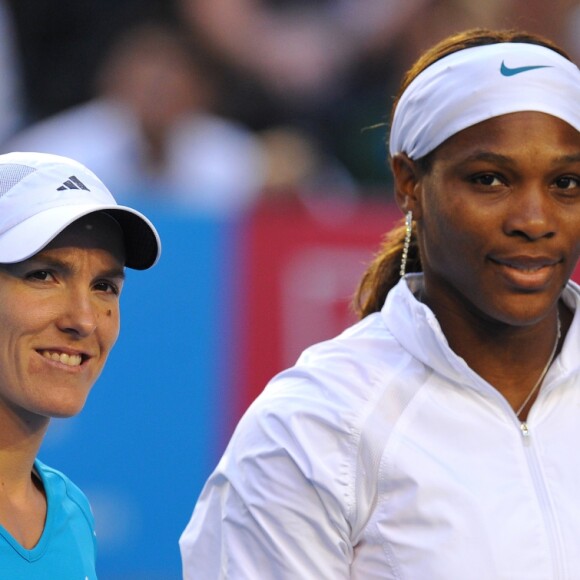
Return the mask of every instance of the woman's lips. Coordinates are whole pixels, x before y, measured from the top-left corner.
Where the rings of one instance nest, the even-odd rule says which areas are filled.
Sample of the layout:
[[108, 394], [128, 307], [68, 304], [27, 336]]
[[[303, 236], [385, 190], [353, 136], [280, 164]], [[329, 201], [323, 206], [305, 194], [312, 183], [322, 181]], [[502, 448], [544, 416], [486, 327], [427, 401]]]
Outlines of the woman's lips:
[[44, 358], [48, 360], [65, 366], [71, 368], [77, 368], [82, 366], [84, 362], [90, 358], [87, 354], [80, 352], [74, 352], [69, 350], [65, 350], [57, 348], [43, 348], [36, 351]]
[[515, 286], [530, 290], [539, 289], [546, 286], [553, 275], [555, 267], [559, 261], [552, 258], [546, 257], [515, 256], [513, 257], [490, 258], [498, 266], [503, 277], [511, 284]]

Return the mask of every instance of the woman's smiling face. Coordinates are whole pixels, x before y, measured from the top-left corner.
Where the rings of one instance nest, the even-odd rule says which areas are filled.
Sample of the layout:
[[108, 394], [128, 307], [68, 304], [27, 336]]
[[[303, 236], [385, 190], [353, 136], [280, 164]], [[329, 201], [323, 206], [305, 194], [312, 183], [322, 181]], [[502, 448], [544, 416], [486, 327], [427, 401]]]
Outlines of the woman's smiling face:
[[0, 412], [17, 415], [29, 423], [35, 417], [70, 416], [80, 411], [92, 386], [98, 377], [119, 333], [119, 297], [123, 282], [124, 246], [121, 229], [112, 218], [98, 213], [77, 220], [37, 254], [22, 262], [0, 265]]
[[428, 302], [436, 310], [442, 308], [488, 320], [517, 325], [530, 324], [542, 318], [554, 305], [574, 269], [580, 253], [580, 133], [562, 120], [546, 114], [534, 112], [519, 112], [493, 118], [457, 133], [433, 152], [429, 171], [419, 177], [413, 187], [413, 199], [409, 208], [414, 210]]

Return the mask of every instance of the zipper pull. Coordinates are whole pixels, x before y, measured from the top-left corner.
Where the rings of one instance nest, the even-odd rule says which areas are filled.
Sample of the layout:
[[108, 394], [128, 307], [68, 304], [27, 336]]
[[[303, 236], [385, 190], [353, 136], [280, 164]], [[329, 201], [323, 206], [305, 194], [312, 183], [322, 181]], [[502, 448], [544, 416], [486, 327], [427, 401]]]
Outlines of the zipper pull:
[[521, 431], [524, 438], [524, 439], [528, 439], [530, 436], [529, 429], [527, 423], [523, 422], [522, 422], [520, 426]]

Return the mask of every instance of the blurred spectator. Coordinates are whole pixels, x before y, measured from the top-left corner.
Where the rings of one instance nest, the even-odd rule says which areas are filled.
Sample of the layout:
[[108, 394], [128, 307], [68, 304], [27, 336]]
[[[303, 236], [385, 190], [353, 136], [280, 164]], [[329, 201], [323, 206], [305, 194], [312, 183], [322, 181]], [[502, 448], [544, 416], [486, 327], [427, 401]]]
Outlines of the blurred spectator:
[[512, 0], [504, 5], [506, 12], [505, 17], [513, 25], [557, 40], [565, 50], [569, 51], [574, 59], [580, 58], [579, 44], [580, 40], [579, 16], [580, 4], [579, 0], [552, 0], [548, 3], [544, 0]]
[[578, 3], [570, 9], [566, 23], [564, 34], [565, 41], [566, 46], [568, 46], [572, 55], [576, 62], [580, 62], [580, 35], [578, 32], [580, 29], [580, 3]]
[[389, 77], [400, 77], [391, 48], [399, 36], [405, 33], [416, 13], [429, 4], [429, 0], [176, 0], [194, 37], [199, 40], [220, 64], [231, 88], [225, 111], [254, 129], [261, 130], [280, 125], [295, 125], [312, 136], [322, 148], [339, 160], [360, 183], [386, 183], [388, 176], [385, 164], [384, 131], [362, 132], [364, 128], [382, 121], [389, 92]]
[[506, 6], [510, 4], [512, 0], [488, 0], [484, 2], [477, 0], [430, 0], [428, 8], [417, 12], [407, 28], [404, 35], [399, 38], [395, 47], [400, 69], [400, 76], [410, 67], [418, 55], [441, 39], [456, 31], [468, 29], [474, 27], [486, 27], [490, 28], [503, 27], [504, 23], [500, 22]]
[[403, 3], [396, 0], [214, 0], [181, 0], [183, 13], [191, 27], [224, 62], [256, 82], [290, 110], [301, 110], [327, 102], [346, 90], [354, 67], [371, 54], [377, 52], [384, 54], [391, 41], [404, 27], [417, 10], [428, 0], [408, 0]]
[[19, 128], [22, 122], [21, 65], [18, 55], [14, 35], [14, 26], [12, 14], [8, 5], [2, 0], [0, 4], [0, 69], [2, 73], [2, 81], [0, 85], [0, 144], [8, 138]]
[[[309, 213], [320, 221], [330, 221], [336, 223], [337, 216], [345, 220], [357, 210], [361, 197], [361, 188], [342, 164], [320, 146], [316, 139], [306, 132], [295, 126], [277, 126], [261, 131], [259, 135], [264, 150], [265, 162], [265, 171], [263, 191], [263, 197], [272, 202], [286, 201], [293, 198], [298, 199]], [[336, 210], [331, 217], [328, 212], [328, 203], [331, 199]]]
[[365, 127], [385, 122], [384, 113], [395, 90], [394, 79], [398, 79], [420, 52], [441, 38], [456, 30], [479, 26], [495, 28], [526, 28], [553, 38], [574, 53], [579, 42], [578, 27], [570, 22], [578, 22], [578, 0], [490, 0], [486, 2], [474, 0], [175, 0], [193, 34], [220, 63], [231, 87], [225, 111], [258, 131], [279, 125], [293, 125], [312, 135], [322, 148], [339, 159], [365, 188], [390, 181], [385, 163], [384, 128], [377, 131], [364, 131]]
[[165, 20], [172, 17], [174, 0], [4, 0], [13, 16], [16, 39], [22, 68], [23, 105], [25, 120], [29, 124], [86, 101], [93, 96], [95, 72], [103, 56], [103, 51], [124, 30], [136, 23], [145, 20]]
[[262, 184], [263, 162], [259, 140], [245, 127], [211, 113], [211, 102], [215, 98], [211, 75], [177, 31], [165, 25], [148, 23], [139, 25], [125, 32], [108, 53], [100, 70], [96, 97], [86, 103], [71, 108], [27, 128], [8, 143], [8, 150], [33, 150], [73, 156], [101, 176], [121, 199], [136, 194], [151, 194], [151, 199], [183, 203], [195, 209], [224, 212], [236, 211], [250, 204], [259, 192]]
[[345, 168], [323, 150], [312, 136], [296, 127], [290, 126], [275, 126], [259, 133], [264, 151], [266, 172], [264, 178], [264, 193], [274, 196], [290, 192], [307, 197], [316, 195], [349, 196], [357, 193], [357, 185]]
[[[116, 156], [115, 170], [123, 189], [166, 187], [183, 190], [172, 198], [199, 206], [236, 209], [253, 202], [262, 184], [269, 193], [291, 190], [288, 178], [308, 192], [320, 186], [327, 191], [342, 189], [350, 178], [360, 193], [385, 195], [390, 183], [385, 144], [388, 121], [385, 117], [397, 80], [419, 52], [452, 31], [477, 26], [526, 28], [552, 37], [578, 58], [580, 54], [579, 0], [491, 0], [483, 3], [476, 0], [55, 0], [49, 4], [26, 0], [4, 0], [12, 7], [19, 29], [21, 56], [31, 79], [26, 83], [27, 107], [38, 117], [66, 102], [83, 103], [22, 135], [20, 143], [29, 149], [39, 139], [52, 151], [87, 151], [87, 166]], [[169, 28], [158, 49], [147, 49], [147, 42], [134, 31], [111, 50], [101, 71], [97, 97], [88, 103], [87, 77], [94, 77], [95, 61], [111, 38], [145, 15], [152, 21], [182, 20], [188, 44], [195, 43], [211, 61], [211, 72], [190, 54], [165, 65], [161, 53], [179, 52], [182, 40]], [[307, 179], [283, 157], [295, 154], [300, 141], [302, 161], [311, 154]], [[190, 82], [155, 80], [176, 71], [185, 59]], [[247, 129], [262, 136], [266, 150]], [[147, 67], [135, 63], [140, 59], [150, 61]], [[187, 91], [195, 98], [185, 106]], [[179, 117], [178, 108], [190, 110]], [[122, 56], [131, 49], [135, 56]], [[203, 186], [210, 181], [217, 188]], [[79, 136], [90, 133], [91, 140]]]
[[578, 26], [573, 29], [569, 27], [574, 9], [579, 7], [578, 0], [554, 0], [550, 2], [543, 0], [488, 0], [484, 2], [477, 0], [431, 0], [428, 10], [418, 12], [400, 40], [401, 58], [404, 71], [419, 53], [438, 40], [455, 31], [472, 27], [505, 28], [517, 28], [545, 36], [554, 40], [565, 49], [573, 53], [573, 45], [579, 41]]

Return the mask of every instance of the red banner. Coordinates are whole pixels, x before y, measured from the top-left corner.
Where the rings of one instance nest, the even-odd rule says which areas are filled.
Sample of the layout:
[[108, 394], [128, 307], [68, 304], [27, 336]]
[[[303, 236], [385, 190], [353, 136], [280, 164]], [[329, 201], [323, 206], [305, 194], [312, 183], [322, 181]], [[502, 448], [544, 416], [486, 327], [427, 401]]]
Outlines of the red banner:
[[244, 250], [247, 281], [246, 295], [242, 301], [245, 306], [241, 328], [243, 336], [238, 347], [238, 359], [244, 367], [240, 376], [240, 398], [237, 406], [240, 415], [275, 374], [294, 364], [302, 350], [312, 344], [335, 336], [357, 319], [349, 306], [360, 277], [379, 246], [383, 236], [402, 215], [396, 206], [385, 202], [331, 203], [318, 202], [308, 206], [297, 201], [280, 203], [278, 199], [276, 203], [264, 204], [251, 216]]

